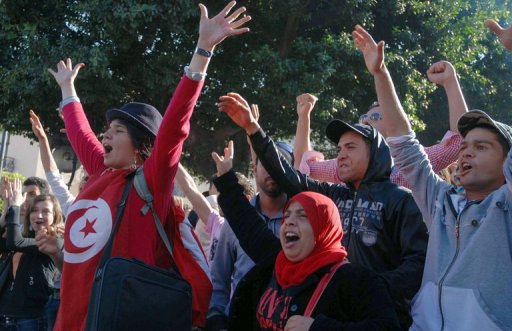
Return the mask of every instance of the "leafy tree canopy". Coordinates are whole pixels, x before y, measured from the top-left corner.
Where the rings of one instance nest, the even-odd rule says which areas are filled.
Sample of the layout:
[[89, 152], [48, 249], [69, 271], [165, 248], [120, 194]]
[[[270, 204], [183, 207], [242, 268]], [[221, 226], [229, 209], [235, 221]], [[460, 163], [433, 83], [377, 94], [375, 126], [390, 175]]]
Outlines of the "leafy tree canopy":
[[[501, 48], [496, 39], [483, 25], [484, 18], [494, 18], [505, 24], [510, 19], [511, 1], [441, 0], [343, 0], [246, 0], [238, 3], [247, 7], [252, 19], [249, 34], [227, 40], [216, 50], [208, 74], [208, 80], [192, 119], [192, 130], [184, 151], [184, 162], [197, 173], [209, 178], [214, 169], [209, 155], [212, 150], [221, 151], [228, 137], [236, 139], [237, 168], [247, 170], [248, 158], [244, 134], [223, 114], [219, 114], [215, 105], [219, 96], [232, 91], [240, 93], [251, 103], [258, 103], [261, 113], [260, 124], [275, 138], [293, 138], [296, 122], [295, 97], [305, 91], [320, 97], [312, 116], [313, 139], [317, 148], [332, 150], [322, 133], [327, 123], [333, 116], [352, 122], [376, 99], [372, 78], [365, 68], [363, 58], [352, 42], [351, 32], [356, 24], [361, 24], [378, 40], [386, 41], [386, 61], [405, 109], [419, 132], [423, 142], [428, 145], [439, 139], [448, 128], [447, 102], [443, 91], [427, 81], [425, 72], [433, 62], [444, 59], [453, 63], [458, 72], [463, 90], [470, 108], [482, 108], [506, 123], [512, 121], [508, 105], [512, 99], [510, 85], [512, 69], [511, 57]], [[59, 88], [46, 70], [68, 56], [76, 63], [84, 62], [88, 65], [78, 75], [76, 86], [92, 127], [99, 133], [105, 125], [104, 112], [130, 101], [148, 102], [163, 112], [196, 43], [199, 12], [195, 2], [181, 0], [144, 2], [132, 0], [35, 1], [21, 0], [5, 0], [0, 3], [0, 94], [1, 125], [12, 132], [29, 134], [28, 110], [33, 109], [40, 114], [51, 135], [63, 126], [54, 110], [60, 100]], [[223, 2], [203, 1], [212, 14], [221, 9]]]

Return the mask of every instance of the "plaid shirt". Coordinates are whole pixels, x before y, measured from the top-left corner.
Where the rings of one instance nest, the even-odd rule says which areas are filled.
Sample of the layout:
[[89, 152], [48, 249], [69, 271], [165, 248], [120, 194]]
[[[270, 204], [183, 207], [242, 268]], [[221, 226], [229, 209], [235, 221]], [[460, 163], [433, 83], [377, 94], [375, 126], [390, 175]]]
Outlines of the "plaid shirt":
[[[300, 164], [299, 171], [317, 180], [322, 181], [343, 184], [338, 175], [337, 168], [337, 159], [325, 160], [322, 153], [314, 151], [308, 151], [304, 153]], [[463, 139], [460, 135], [452, 131], [447, 131], [440, 143], [429, 147], [425, 147], [425, 151], [429, 159], [433, 169], [436, 173], [447, 167], [456, 160], [459, 152], [460, 145]], [[410, 189], [411, 188], [397, 167], [393, 167], [390, 177], [391, 182]]]

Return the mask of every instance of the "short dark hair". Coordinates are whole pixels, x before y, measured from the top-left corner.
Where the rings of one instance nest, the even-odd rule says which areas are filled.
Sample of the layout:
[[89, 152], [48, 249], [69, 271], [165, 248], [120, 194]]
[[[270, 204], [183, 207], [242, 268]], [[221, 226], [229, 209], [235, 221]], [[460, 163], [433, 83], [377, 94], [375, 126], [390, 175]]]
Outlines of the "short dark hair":
[[374, 101], [368, 108], [367, 111], [371, 110], [372, 109], [380, 106], [379, 102], [378, 101]]
[[27, 186], [34, 185], [38, 186], [40, 191], [40, 194], [46, 194], [50, 192], [49, 184], [45, 179], [38, 177], [33, 176], [25, 179], [24, 183], [23, 181], [23, 186]]
[[122, 125], [126, 126], [129, 136], [134, 146], [139, 152], [142, 159], [145, 160], [150, 156], [153, 146], [155, 139], [153, 136], [148, 134], [131, 123], [127, 121], [122, 118], [117, 118], [115, 117], [111, 120], [117, 119]]

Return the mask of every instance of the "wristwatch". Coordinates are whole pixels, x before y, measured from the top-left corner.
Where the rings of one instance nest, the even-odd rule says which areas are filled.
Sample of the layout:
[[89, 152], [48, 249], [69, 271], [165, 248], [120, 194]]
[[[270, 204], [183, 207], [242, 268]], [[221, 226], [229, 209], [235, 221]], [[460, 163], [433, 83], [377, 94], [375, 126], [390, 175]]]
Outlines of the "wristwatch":
[[195, 53], [196, 53], [200, 55], [205, 57], [210, 58], [212, 57], [213, 53], [212, 51], [208, 51], [204, 49], [197, 47], [196, 46]]

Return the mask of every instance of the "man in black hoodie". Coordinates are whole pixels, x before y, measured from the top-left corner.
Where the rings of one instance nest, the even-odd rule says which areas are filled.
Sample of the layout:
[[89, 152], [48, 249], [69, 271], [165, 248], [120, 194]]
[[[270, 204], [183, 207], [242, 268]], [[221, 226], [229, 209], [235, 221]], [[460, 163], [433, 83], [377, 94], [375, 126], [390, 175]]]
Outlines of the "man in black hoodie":
[[351, 125], [339, 120], [333, 120], [327, 125], [326, 134], [329, 139], [338, 146], [338, 173], [345, 185], [325, 183], [314, 180], [294, 169], [284, 158], [280, 157], [272, 139], [265, 134], [251, 113], [248, 103], [239, 95], [234, 92], [220, 98], [219, 110], [227, 113], [235, 123], [245, 130], [260, 161], [271, 176], [284, 190], [290, 197], [302, 191], [315, 191], [330, 197], [337, 205], [343, 224], [344, 235], [342, 242], [348, 251], [349, 260], [353, 263], [373, 269], [384, 278], [394, 299], [397, 312], [403, 329], [408, 329], [411, 321], [409, 313], [410, 301], [420, 287], [427, 244], [427, 231], [417, 207], [409, 190], [391, 183], [389, 179], [391, 171], [392, 161], [389, 149], [382, 136], [373, 127], [360, 124]]

